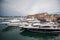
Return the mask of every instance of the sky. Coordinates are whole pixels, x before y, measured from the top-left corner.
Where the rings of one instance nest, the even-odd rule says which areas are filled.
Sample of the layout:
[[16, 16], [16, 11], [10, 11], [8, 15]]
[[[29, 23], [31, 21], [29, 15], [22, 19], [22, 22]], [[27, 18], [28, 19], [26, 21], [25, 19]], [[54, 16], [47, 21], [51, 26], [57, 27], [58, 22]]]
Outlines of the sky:
[[46, 12], [51, 13], [49, 14], [54, 13], [60, 13], [60, 0], [0, 0], [0, 5], [1, 3], [0, 8], [0, 16], [19, 16], [32, 15], [37, 13]]

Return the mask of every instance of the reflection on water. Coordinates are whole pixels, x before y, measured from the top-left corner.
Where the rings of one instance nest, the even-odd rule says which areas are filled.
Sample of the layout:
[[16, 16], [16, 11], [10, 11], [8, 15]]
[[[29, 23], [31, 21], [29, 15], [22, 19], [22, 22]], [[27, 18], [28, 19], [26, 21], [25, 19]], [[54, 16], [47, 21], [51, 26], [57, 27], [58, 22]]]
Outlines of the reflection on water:
[[20, 34], [24, 36], [32, 37], [37, 38], [41, 40], [54, 40], [55, 38], [56, 37], [60, 34], [50, 33], [35, 33], [37, 32], [33, 33], [35, 32], [31, 32], [24, 30], [26, 31], [21, 32]]
[[0, 32], [3, 32], [10, 31], [15, 29], [18, 28], [13, 26], [9, 26], [7, 27]]

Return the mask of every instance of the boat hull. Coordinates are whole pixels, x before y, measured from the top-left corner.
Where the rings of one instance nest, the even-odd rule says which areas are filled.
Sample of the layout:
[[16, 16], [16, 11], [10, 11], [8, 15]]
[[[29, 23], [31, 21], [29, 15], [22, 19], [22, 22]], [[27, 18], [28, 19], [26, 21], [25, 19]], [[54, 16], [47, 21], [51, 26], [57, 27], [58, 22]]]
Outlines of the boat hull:
[[54, 32], [59, 33], [60, 33], [60, 29], [38, 29], [34, 28], [36, 29], [30, 28], [22, 28], [22, 29], [33, 32], [38, 32], [49, 33], [56, 33]]

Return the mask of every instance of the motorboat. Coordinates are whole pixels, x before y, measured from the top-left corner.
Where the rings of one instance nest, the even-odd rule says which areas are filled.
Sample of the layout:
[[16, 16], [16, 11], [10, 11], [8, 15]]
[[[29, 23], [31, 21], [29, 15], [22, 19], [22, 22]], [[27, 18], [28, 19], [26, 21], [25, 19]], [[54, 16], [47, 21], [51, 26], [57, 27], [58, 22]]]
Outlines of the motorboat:
[[[60, 32], [60, 27], [57, 25], [60, 25], [54, 22], [49, 21], [51, 22], [39, 23], [41, 22], [36, 22], [28, 23], [28, 26], [27, 24], [21, 27], [22, 29], [33, 32], [46, 32], [48, 33], [53, 32], [51, 33], [56, 32]], [[30, 19], [30, 21], [31, 21], [31, 20]]]

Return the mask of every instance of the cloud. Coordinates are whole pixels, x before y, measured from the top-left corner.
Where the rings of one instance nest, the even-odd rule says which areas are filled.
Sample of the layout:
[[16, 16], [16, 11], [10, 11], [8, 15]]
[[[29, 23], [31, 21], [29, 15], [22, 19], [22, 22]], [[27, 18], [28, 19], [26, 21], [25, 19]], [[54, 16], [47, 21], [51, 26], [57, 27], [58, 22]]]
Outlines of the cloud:
[[60, 7], [59, 3], [60, 5], [60, 0], [5, 0], [1, 1], [1, 9], [2, 7], [1, 12], [0, 14], [5, 15], [18, 15], [16, 16], [21, 15], [19, 16], [23, 15], [34, 14], [40, 12], [47, 12], [60, 11], [60, 10], [59, 6]]

